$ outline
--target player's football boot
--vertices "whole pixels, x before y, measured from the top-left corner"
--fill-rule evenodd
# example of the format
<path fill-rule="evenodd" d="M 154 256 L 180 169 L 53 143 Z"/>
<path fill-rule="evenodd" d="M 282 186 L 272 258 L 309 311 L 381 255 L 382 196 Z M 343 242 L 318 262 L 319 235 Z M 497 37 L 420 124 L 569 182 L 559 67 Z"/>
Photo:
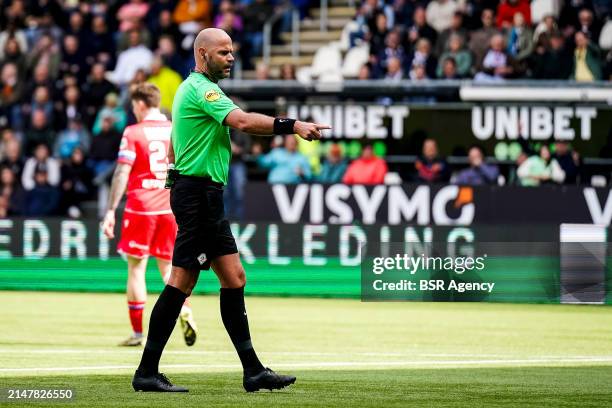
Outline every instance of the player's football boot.
<path fill-rule="evenodd" d="M 279 374 L 268 368 L 266 368 L 256 373 L 252 374 L 245 371 L 243 379 L 243 387 L 248 392 L 254 392 L 263 389 L 273 390 L 274 389 L 282 389 L 296 382 L 296 376 L 283 375 Z"/>
<path fill-rule="evenodd" d="M 142 336 L 135 336 L 133 335 L 131 336 L 125 340 L 119 343 L 118 346 L 129 347 L 131 347 L 142 346 L 145 338 Z"/>
<path fill-rule="evenodd" d="M 135 391 L 150 392 L 188 392 L 188 389 L 184 387 L 173 385 L 165 375 L 161 373 L 158 373 L 154 375 L 148 376 L 143 375 L 140 370 L 136 370 L 132 381 L 132 385 Z"/>
<path fill-rule="evenodd" d="M 185 342 L 187 346 L 192 346 L 196 342 L 197 334 L 197 327 L 195 321 L 193 317 L 193 313 L 191 309 L 187 307 L 183 307 L 179 316 L 179 319 Z"/>

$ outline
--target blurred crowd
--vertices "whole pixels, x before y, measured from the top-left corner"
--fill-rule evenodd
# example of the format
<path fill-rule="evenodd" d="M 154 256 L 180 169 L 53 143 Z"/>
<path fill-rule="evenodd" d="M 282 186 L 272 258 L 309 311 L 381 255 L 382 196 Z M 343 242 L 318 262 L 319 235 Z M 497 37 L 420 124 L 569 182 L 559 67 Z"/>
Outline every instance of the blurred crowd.
<path fill-rule="evenodd" d="M 148 80 L 160 88 L 162 96 L 162 110 L 170 111 L 177 88 L 193 67 L 193 39 L 202 28 L 213 26 L 226 30 L 233 38 L 237 59 L 244 62 L 243 67 L 249 68 L 252 57 L 261 54 L 263 25 L 282 1 L 246 0 L 160 0 L 156 1 L 136 0 L 87 1 L 71 0 L 0 0 L 0 217 L 11 215 L 67 215 L 78 217 L 81 213 L 81 202 L 96 198 L 104 188 L 113 169 L 122 132 L 126 126 L 136 122 L 128 106 L 130 86 Z M 311 1 L 293 0 L 296 6 L 306 8 Z"/>
<path fill-rule="evenodd" d="M 351 33 L 351 45 L 369 43 L 370 60 L 361 70 L 359 79 L 384 78 L 391 80 L 455 79 L 472 78 L 478 81 L 494 81 L 519 78 L 544 79 L 572 79 L 578 81 L 611 80 L 612 72 L 612 38 L 600 38 L 603 26 L 612 17 L 612 2 L 605 0 L 580 0 L 550 1 L 550 5 L 559 7 L 536 23 L 532 20 L 530 0 L 396 0 L 390 1 L 364 0 L 359 8 L 356 18 L 358 28 Z M 600 40 L 609 46 L 605 53 L 599 48 Z"/>

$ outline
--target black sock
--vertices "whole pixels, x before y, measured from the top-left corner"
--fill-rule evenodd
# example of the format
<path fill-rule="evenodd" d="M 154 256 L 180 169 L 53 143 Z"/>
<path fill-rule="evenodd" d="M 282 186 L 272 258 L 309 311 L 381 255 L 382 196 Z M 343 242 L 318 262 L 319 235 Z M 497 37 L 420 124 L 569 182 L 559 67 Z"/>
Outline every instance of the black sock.
<path fill-rule="evenodd" d="M 264 368 L 259 360 L 252 346 L 244 300 L 244 287 L 241 288 L 221 288 L 220 293 L 220 304 L 222 321 L 236 349 L 244 370 L 253 371 L 258 371 Z"/>
<path fill-rule="evenodd" d="M 140 364 L 139 369 L 143 374 L 148 375 L 157 374 L 159 369 L 159 362 L 164 348 L 174 328 L 182 306 L 188 296 L 180 290 L 172 286 L 166 285 L 159 297 L 151 313 L 147 340 Z"/>

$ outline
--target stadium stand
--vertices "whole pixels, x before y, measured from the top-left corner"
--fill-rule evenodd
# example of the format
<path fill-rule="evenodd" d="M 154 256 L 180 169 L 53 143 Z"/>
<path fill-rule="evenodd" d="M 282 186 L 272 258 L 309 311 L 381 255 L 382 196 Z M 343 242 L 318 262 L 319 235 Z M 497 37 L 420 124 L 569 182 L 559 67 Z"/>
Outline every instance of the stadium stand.
<path fill-rule="evenodd" d="M 225 29 L 233 38 L 238 57 L 232 77 L 247 79 L 279 79 L 309 83 L 316 81 L 334 83 L 347 79 L 379 79 L 386 82 L 400 80 L 471 79 L 477 82 L 496 82 L 512 79 L 552 79 L 588 82 L 612 79 L 612 8 L 609 2 L 598 0 L 563 1 L 559 0 L 402 0 L 328 1 L 200 0 L 192 8 L 188 0 L 120 0 L 114 1 L 0 0 L 0 173 L 0 216 L 28 214 L 32 189 L 59 196 L 54 207 L 41 210 L 46 214 L 80 216 L 82 203 L 97 198 L 112 172 L 112 155 L 124 126 L 135 122 L 127 102 L 130 85 L 150 79 L 163 90 L 163 107 L 168 110 L 177 87 L 193 65 L 191 46 L 195 35 L 203 27 L 213 26 Z M 569 148 L 569 157 L 544 159 L 545 164 L 556 159 L 562 169 L 581 166 L 581 158 Z M 35 150 L 43 143 L 54 157 L 51 163 L 43 151 L 37 160 Z M 416 168 L 407 174 L 400 168 L 402 180 L 419 180 Z M 566 177 L 563 183 L 581 183 L 581 177 Z M 506 172 L 505 182 L 521 181 Z M 247 153 L 245 160 L 253 165 L 257 160 Z M 455 171 L 471 162 L 466 159 Z M 56 166 L 61 169 L 57 182 Z"/>

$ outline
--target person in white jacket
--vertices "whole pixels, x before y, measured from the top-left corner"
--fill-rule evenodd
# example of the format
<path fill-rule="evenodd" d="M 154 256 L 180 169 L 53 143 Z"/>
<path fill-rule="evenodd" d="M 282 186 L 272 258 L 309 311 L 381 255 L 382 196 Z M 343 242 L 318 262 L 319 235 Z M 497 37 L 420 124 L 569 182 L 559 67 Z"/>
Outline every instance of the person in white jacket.
<path fill-rule="evenodd" d="M 34 155 L 26 160 L 22 174 L 22 182 L 23 188 L 27 191 L 32 190 L 35 186 L 35 174 L 37 165 L 42 164 L 45 166 L 49 185 L 54 186 L 58 186 L 60 182 L 60 164 L 58 160 L 50 156 L 49 148 L 44 144 L 40 144 L 34 148 Z"/>
<path fill-rule="evenodd" d="M 566 174 L 559 164 L 556 159 L 552 157 L 549 149 L 547 145 L 543 145 L 540 149 L 539 154 L 530 157 L 523 162 L 517 169 L 517 175 L 522 186 L 538 186 L 543 183 L 550 182 L 561 184 L 564 182 Z"/>

